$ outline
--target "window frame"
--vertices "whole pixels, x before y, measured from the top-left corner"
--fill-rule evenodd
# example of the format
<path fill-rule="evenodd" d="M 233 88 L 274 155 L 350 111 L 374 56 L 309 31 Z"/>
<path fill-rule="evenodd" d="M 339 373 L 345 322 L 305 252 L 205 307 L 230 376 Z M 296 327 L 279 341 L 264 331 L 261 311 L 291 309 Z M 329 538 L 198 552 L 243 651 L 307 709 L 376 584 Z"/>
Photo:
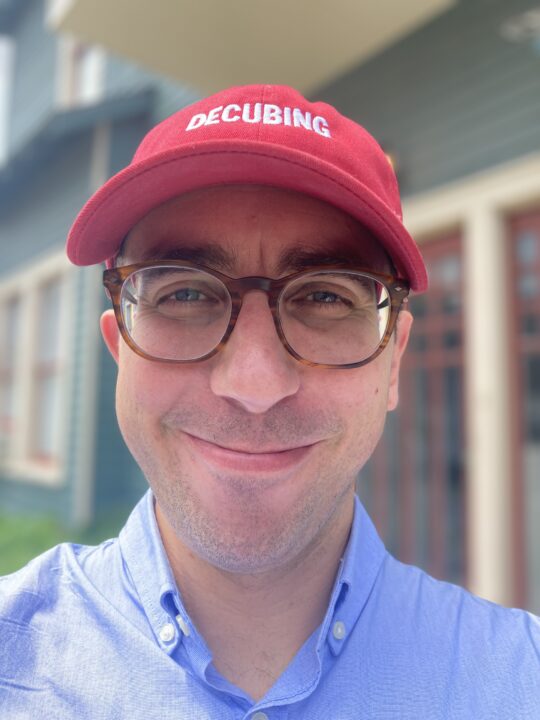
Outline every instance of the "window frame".
<path fill-rule="evenodd" d="M 16 43 L 12 37 L 8 35 L 0 35 L 0 168 L 7 163 L 9 156 L 9 134 L 12 106 L 12 102 L 13 76 L 14 72 Z"/>
<path fill-rule="evenodd" d="M 57 486 L 63 483 L 65 475 L 69 429 L 69 402 L 72 378 L 71 370 L 73 346 L 73 269 L 62 251 L 42 259 L 27 267 L 0 278 L 0 333 L 3 329 L 3 308 L 16 297 L 20 297 L 19 324 L 20 328 L 15 340 L 13 388 L 14 404 L 19 409 L 14 421 L 14 429 L 7 438 L 0 457 L 0 473 L 3 479 Z M 58 323 L 58 349 L 57 356 L 60 369 L 57 424 L 54 430 L 54 454 L 45 461 L 33 452 L 36 425 L 32 422 L 35 399 L 36 368 L 39 363 L 36 356 L 38 335 L 36 331 L 39 320 L 38 298 L 42 288 L 58 278 L 60 282 L 60 307 Z"/>
<path fill-rule="evenodd" d="M 56 92 L 57 104 L 62 110 L 96 104 L 102 100 L 105 94 L 106 55 L 103 49 L 97 46 L 88 44 L 72 36 L 64 35 L 58 37 L 57 52 L 57 65 Z M 77 63 L 79 55 L 83 50 L 88 53 L 93 64 L 91 77 L 91 87 L 86 89 L 77 87 Z"/>
<path fill-rule="evenodd" d="M 520 292 L 520 280 L 528 274 L 523 271 L 526 266 L 529 271 L 537 272 L 540 261 L 539 257 L 520 261 L 517 246 L 522 228 L 533 227 L 538 229 L 540 215 L 540 196 L 537 200 L 506 215 L 508 284 L 510 288 L 509 321 L 512 352 L 510 364 L 510 384 L 512 400 L 510 410 L 512 443 L 513 479 L 515 490 L 514 506 L 513 510 L 517 552 L 516 563 L 520 585 L 522 603 L 533 612 L 538 612 L 538 589 L 537 580 L 530 568 L 538 562 L 538 552 L 534 552 L 535 545 L 530 541 L 532 523 L 528 492 L 530 479 L 527 472 L 527 440 L 528 420 L 526 414 L 527 400 L 525 396 L 527 391 L 524 364 L 525 360 L 533 358 L 540 350 L 540 342 L 536 333 L 528 334 L 522 331 L 521 322 L 524 317 L 524 300 Z M 539 318 L 539 298 L 537 294 L 532 301 L 532 314 Z"/>

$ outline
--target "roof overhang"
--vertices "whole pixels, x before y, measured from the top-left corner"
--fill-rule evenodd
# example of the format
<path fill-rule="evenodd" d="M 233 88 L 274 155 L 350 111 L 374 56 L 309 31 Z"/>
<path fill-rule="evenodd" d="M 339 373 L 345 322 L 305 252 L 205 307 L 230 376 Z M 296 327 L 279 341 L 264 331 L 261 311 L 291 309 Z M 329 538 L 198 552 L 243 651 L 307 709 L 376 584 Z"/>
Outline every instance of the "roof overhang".
<path fill-rule="evenodd" d="M 49 19 L 53 28 L 77 36 L 204 92 L 212 92 L 231 85 L 257 83 L 282 83 L 292 85 L 307 94 L 351 69 L 454 5 L 456 0 L 379 0 L 375 3 L 341 0 L 326 3 L 319 0 L 200 0 L 196 2 L 184 0 L 49 0 Z"/>
<path fill-rule="evenodd" d="M 29 177 L 40 169 L 46 168 L 52 164 L 63 143 L 72 136 L 92 130 L 100 123 L 120 121 L 146 115 L 150 113 L 154 103 L 154 91 L 150 88 L 142 88 L 138 91 L 128 94 L 109 98 L 99 103 L 53 112 L 39 125 L 35 132 L 8 160 L 6 164 L 0 167 L 0 209 L 11 202 L 14 195 L 26 186 Z"/>

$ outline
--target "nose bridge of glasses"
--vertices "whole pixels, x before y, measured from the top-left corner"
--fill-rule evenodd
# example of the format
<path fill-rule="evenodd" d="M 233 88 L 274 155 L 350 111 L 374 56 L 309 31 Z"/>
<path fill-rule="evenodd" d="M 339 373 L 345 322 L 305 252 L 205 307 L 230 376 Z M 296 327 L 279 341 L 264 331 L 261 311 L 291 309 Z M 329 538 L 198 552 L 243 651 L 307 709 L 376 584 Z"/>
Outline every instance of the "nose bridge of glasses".
<path fill-rule="evenodd" d="M 250 276 L 232 280 L 229 284 L 230 291 L 241 298 L 249 291 L 258 290 L 262 291 L 269 295 L 271 291 L 273 283 L 272 279 L 260 276 Z"/>
<path fill-rule="evenodd" d="M 283 341 L 279 321 L 277 315 L 277 300 L 281 287 L 282 283 L 267 277 L 257 276 L 249 276 L 231 280 L 227 284 L 232 303 L 231 313 L 229 321 L 229 327 L 225 337 L 226 340 L 233 331 L 235 327 L 245 300 L 245 296 L 253 294 L 254 296 L 261 294 L 266 295 L 265 304 L 272 317 L 273 323 L 278 336 Z M 256 307 L 257 303 L 253 307 L 250 302 L 251 308 Z"/>
<path fill-rule="evenodd" d="M 264 293 L 266 295 L 268 304 L 273 314 L 275 311 L 276 300 L 279 289 L 276 285 L 276 281 L 270 278 L 259 276 L 247 276 L 249 277 L 238 278 L 231 281 L 227 284 L 233 303 L 233 316 L 237 316 L 243 303 L 245 295 L 252 292 L 257 291 Z"/>

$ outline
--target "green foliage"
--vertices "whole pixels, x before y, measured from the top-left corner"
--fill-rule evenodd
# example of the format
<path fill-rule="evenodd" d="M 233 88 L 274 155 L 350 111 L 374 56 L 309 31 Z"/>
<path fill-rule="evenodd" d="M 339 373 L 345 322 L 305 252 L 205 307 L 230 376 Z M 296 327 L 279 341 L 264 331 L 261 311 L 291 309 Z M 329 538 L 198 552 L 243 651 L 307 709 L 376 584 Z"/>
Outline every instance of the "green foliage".
<path fill-rule="evenodd" d="M 65 541 L 86 544 L 97 544 L 107 538 L 116 536 L 125 521 L 125 515 L 118 514 L 97 525 L 86 531 L 77 531 L 66 527 L 54 519 L 47 517 L 33 517 L 0 515 L 0 575 L 4 575 L 19 569 L 34 557 L 55 545 Z"/>

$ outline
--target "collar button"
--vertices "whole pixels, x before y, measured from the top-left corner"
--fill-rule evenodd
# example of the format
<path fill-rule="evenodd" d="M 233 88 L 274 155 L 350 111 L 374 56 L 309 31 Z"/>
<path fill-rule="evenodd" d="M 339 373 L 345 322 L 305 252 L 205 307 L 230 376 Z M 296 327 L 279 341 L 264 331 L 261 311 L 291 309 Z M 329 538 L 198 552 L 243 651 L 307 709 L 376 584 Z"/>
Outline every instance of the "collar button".
<path fill-rule="evenodd" d="M 337 640 L 343 640 L 346 635 L 346 631 L 345 624 L 341 621 L 336 621 L 333 626 L 332 631 L 333 636 Z"/>
<path fill-rule="evenodd" d="M 173 641 L 175 637 L 175 628 L 171 623 L 167 623 L 160 629 L 159 633 L 159 637 L 161 641 L 165 643 L 169 643 Z"/>
<path fill-rule="evenodd" d="M 188 637 L 190 636 L 190 629 L 187 623 L 184 619 L 179 613 L 176 617 L 176 619 L 180 628 L 180 629 L 185 636 Z"/>

